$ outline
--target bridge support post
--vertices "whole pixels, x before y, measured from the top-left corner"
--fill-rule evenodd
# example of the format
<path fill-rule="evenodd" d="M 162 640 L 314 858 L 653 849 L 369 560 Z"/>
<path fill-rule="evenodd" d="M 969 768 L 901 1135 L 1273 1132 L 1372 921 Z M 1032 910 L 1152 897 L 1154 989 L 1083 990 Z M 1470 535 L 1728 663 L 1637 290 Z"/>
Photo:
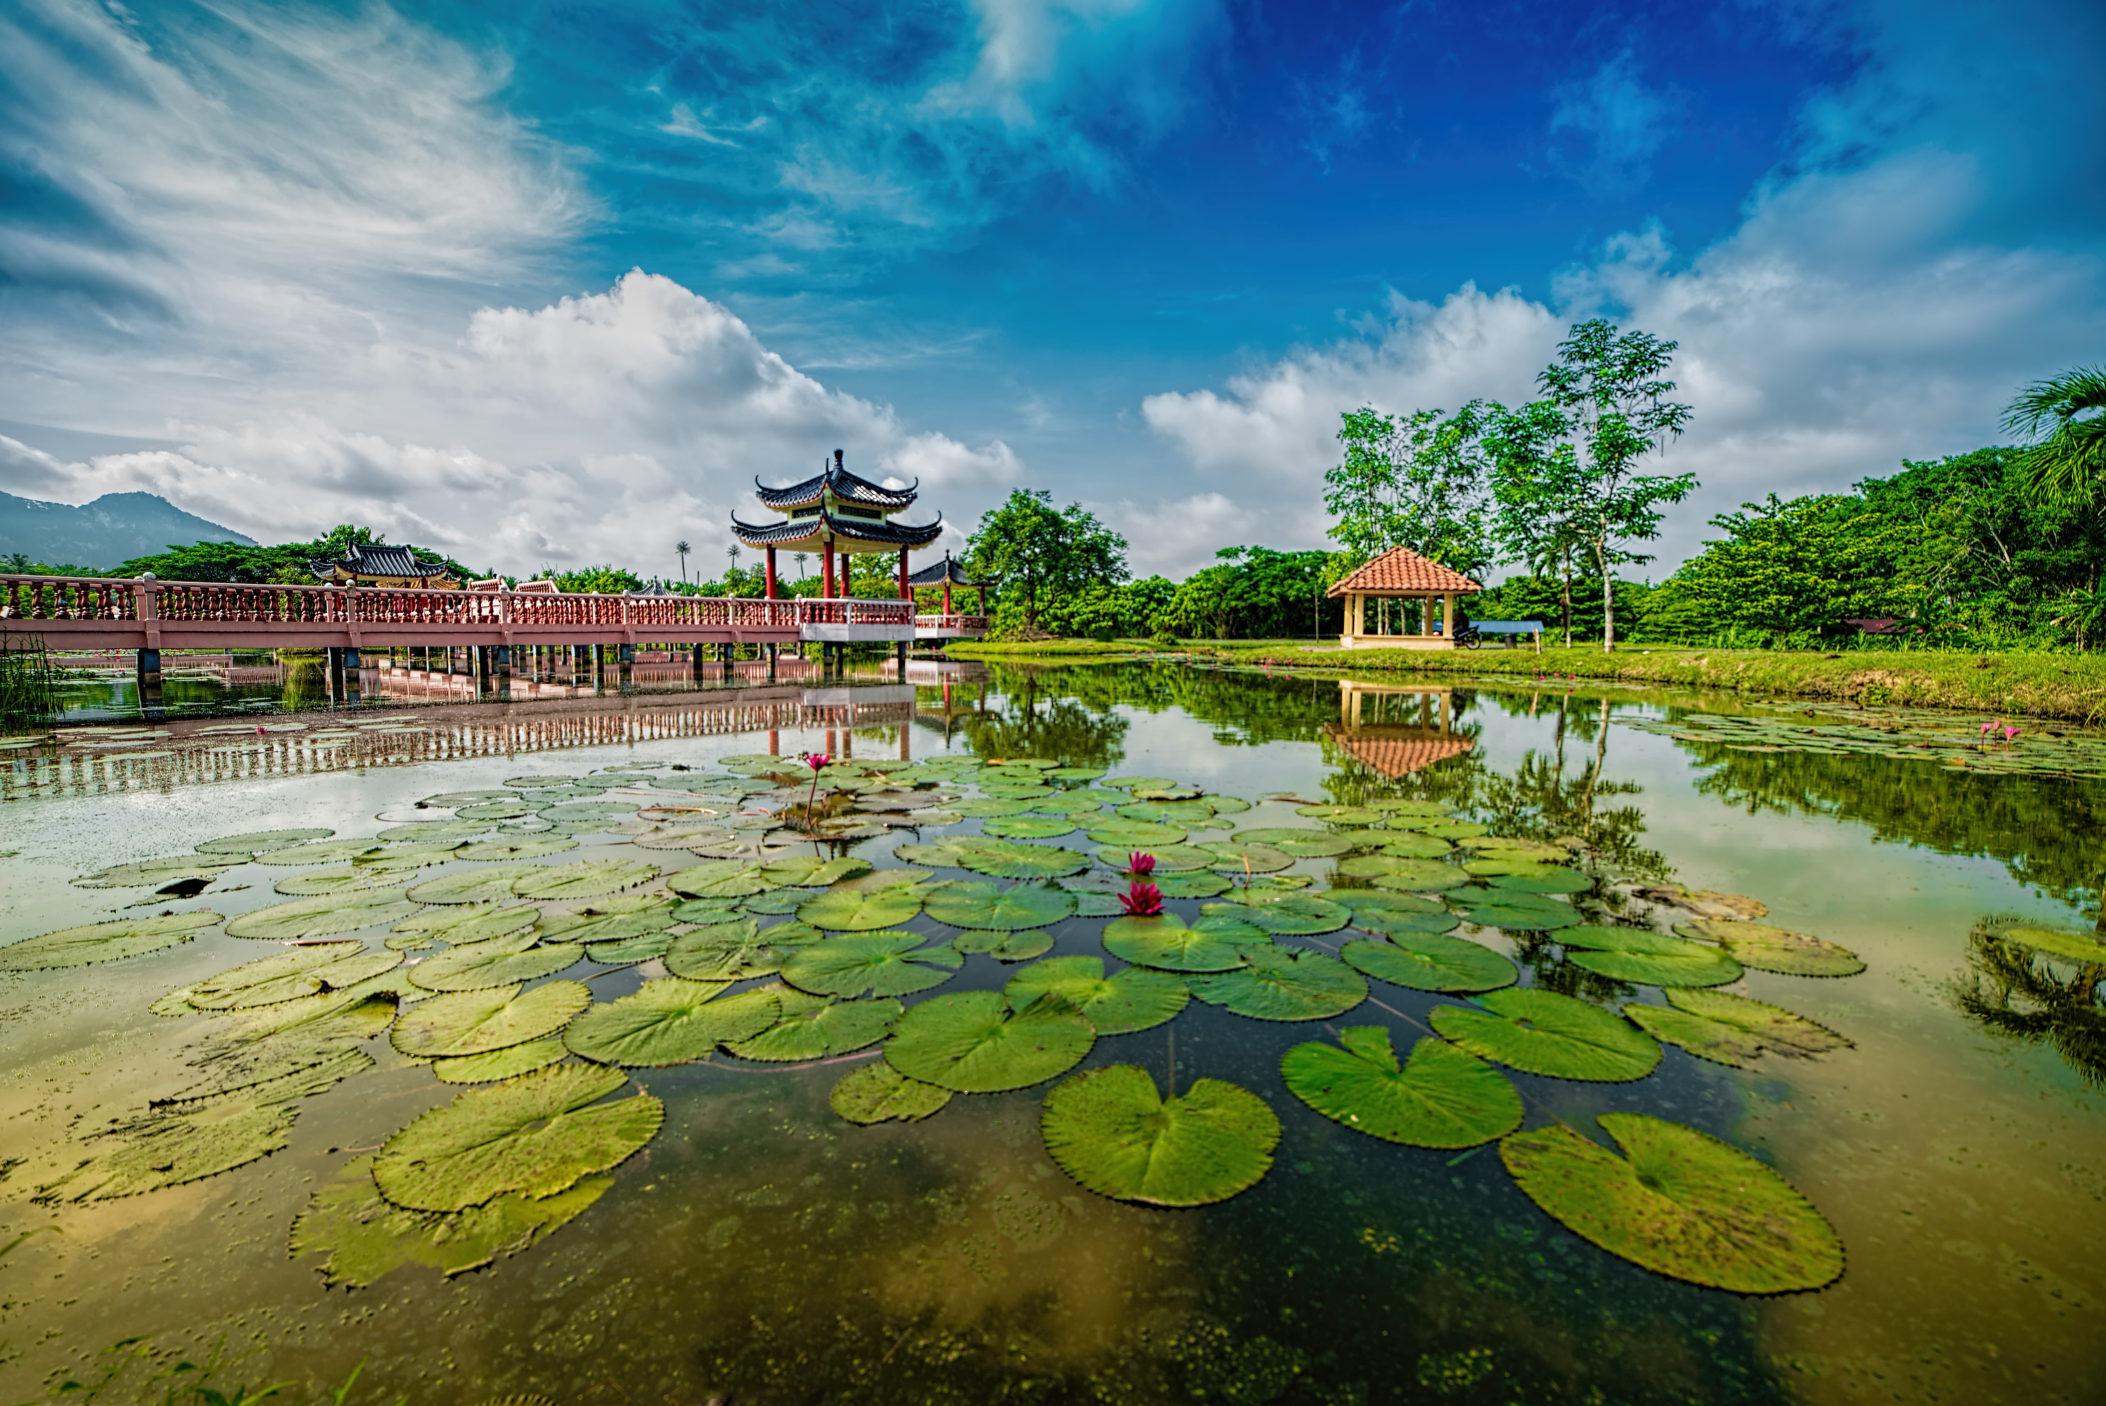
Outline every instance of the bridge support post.
<path fill-rule="evenodd" d="M 136 651 L 135 662 L 135 675 L 142 716 L 155 719 L 162 717 L 162 671 L 160 650 L 151 648 L 143 648 Z"/>
<path fill-rule="evenodd" d="M 333 708 L 343 698 L 344 684 L 342 651 L 340 647 L 329 646 L 324 648 L 323 670 L 326 699 Z"/>
<path fill-rule="evenodd" d="M 692 660 L 691 665 L 693 682 L 699 687 L 705 666 L 707 647 L 705 643 L 698 641 L 692 645 Z"/>
<path fill-rule="evenodd" d="M 896 643 L 896 660 L 899 679 L 904 683 L 905 677 L 905 669 L 908 652 L 908 644 L 904 640 Z"/>
<path fill-rule="evenodd" d="M 354 646 L 341 650 L 341 675 L 343 700 L 347 706 L 354 707 L 360 706 L 362 699 L 362 658 L 360 650 Z"/>
<path fill-rule="evenodd" d="M 624 643 L 618 646 L 619 680 L 619 691 L 625 695 L 632 691 L 635 648 L 634 644 Z"/>
<path fill-rule="evenodd" d="M 498 698 L 504 701 L 510 701 L 512 695 L 511 686 L 511 647 L 506 645 L 494 646 L 495 680 L 495 691 Z"/>
<path fill-rule="evenodd" d="M 769 682 L 773 683 L 776 679 L 779 645 L 775 643 L 769 643 L 766 647 L 767 673 Z"/>

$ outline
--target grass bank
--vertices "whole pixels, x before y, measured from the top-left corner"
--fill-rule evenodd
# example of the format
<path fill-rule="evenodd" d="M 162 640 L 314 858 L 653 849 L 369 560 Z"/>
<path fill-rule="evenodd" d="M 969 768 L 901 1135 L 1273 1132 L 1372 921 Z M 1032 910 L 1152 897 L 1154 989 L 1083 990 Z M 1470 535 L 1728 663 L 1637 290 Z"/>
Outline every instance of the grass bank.
<path fill-rule="evenodd" d="M 1670 685 L 1875 706 L 1937 707 L 1991 715 L 2020 715 L 2088 722 L 2106 722 L 2106 657 L 2039 653 L 1907 652 L 1852 651 L 1844 654 L 1635 646 L 1605 656 L 1598 648 L 1488 649 L 1444 652 L 1314 649 L 1300 646 L 1220 644 L 1189 646 L 1186 652 L 1230 662 L 1364 674 L 1508 676 L 1531 679 L 1545 674 L 1638 684 Z"/>
<path fill-rule="evenodd" d="M 951 657 L 1003 659 L 1018 658 L 1095 656 L 1126 657 L 1153 651 L 1155 647 L 1142 641 L 1120 641 L 1108 642 L 1078 639 L 1053 639 L 1033 642 L 1015 642 L 961 641 L 948 644 L 944 652 Z"/>

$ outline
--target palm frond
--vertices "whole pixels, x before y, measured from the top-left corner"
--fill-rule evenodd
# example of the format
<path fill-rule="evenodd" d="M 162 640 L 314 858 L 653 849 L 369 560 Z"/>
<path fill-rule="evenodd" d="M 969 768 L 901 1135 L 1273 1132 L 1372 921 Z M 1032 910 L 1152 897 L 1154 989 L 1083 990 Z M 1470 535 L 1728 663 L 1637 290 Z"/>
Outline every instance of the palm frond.
<path fill-rule="evenodd" d="M 2006 409 L 2004 427 L 2033 441 L 2024 451 L 2019 462 L 2029 492 L 2036 500 L 2068 506 L 2083 506 L 2096 502 L 2106 490 L 2106 366 L 2076 368 L 2028 386 Z"/>
<path fill-rule="evenodd" d="M 2004 429 L 2033 439 L 2059 430 L 2074 418 L 2085 413 L 2106 411 L 2106 365 L 2075 368 L 2027 386 L 2008 406 L 2002 420 Z"/>

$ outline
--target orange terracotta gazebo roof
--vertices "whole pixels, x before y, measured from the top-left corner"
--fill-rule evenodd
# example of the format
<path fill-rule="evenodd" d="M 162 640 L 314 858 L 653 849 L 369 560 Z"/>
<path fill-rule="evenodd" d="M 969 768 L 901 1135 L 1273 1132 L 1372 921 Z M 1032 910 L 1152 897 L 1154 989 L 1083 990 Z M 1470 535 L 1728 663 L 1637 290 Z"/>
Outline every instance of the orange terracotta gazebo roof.
<path fill-rule="evenodd" d="M 1422 594 L 1473 593 L 1483 590 L 1480 584 L 1405 547 L 1395 547 L 1376 558 L 1330 588 L 1326 595 L 1334 597 L 1350 594 L 1371 595 L 1411 593 Z"/>
<path fill-rule="evenodd" d="M 1436 738 L 1369 735 L 1366 730 L 1347 731 L 1332 725 L 1325 728 L 1334 743 L 1351 758 L 1391 778 L 1397 778 L 1470 751 L 1473 742 L 1464 738 Z"/>

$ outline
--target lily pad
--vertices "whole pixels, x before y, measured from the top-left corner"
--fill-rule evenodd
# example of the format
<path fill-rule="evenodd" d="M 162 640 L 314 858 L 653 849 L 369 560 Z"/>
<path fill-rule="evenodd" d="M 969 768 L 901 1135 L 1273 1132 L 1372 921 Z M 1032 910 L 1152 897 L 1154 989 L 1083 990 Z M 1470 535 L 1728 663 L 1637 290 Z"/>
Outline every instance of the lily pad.
<path fill-rule="evenodd" d="M 1097 1038 L 1093 1026 L 1071 1003 L 1056 995 L 1045 995 L 1019 1011 L 1011 1011 L 1000 992 L 970 991 L 935 997 L 912 1008 L 898 1020 L 886 1045 L 886 1059 L 905 1076 L 957 1092 L 989 1093 L 1029 1087 L 1065 1072 L 1086 1056 Z"/>
<path fill-rule="evenodd" d="M 596 1004 L 572 1022 L 565 1033 L 565 1043 L 574 1053 L 603 1064 L 658 1067 L 693 1062 L 711 1053 L 717 1045 L 748 1039 L 775 1023 L 778 1012 L 776 996 L 765 990 L 752 990 L 723 998 L 728 983 L 696 981 L 673 977 L 645 982 L 637 991 L 614 1001 Z"/>
<path fill-rule="evenodd" d="M 74 885 L 85 888 L 158 887 L 190 879 L 213 880 L 226 869 L 245 862 L 245 856 L 188 854 L 117 865 L 73 880 Z"/>
<path fill-rule="evenodd" d="M 346 866 L 315 870 L 287 876 L 273 885 L 273 892 L 288 896 L 312 896 L 342 893 L 379 886 L 386 882 L 385 876 L 375 871 L 357 866 Z"/>
<path fill-rule="evenodd" d="M 394 925 L 393 933 L 422 935 L 454 945 L 465 945 L 526 930 L 540 918 L 539 908 L 531 906 L 506 906 L 499 902 L 492 901 L 466 906 L 442 906 L 425 909 Z"/>
<path fill-rule="evenodd" d="M 1766 1052 L 1795 1057 L 1810 1057 L 1852 1045 L 1847 1038 L 1807 1018 L 1769 1004 L 1721 992 L 1670 988 L 1666 992 L 1670 1007 L 1636 1004 L 1625 1005 L 1624 1014 L 1656 1038 L 1699 1057 L 1735 1067 L 1744 1067 Z"/>
<path fill-rule="evenodd" d="M 942 984 L 963 965 L 963 957 L 947 944 L 927 945 L 925 935 L 904 931 L 848 934 L 795 950 L 782 964 L 781 975 L 788 984 L 815 994 L 847 998 L 865 995 L 892 997 L 918 993 Z"/>
<path fill-rule="evenodd" d="M 1248 948 L 1270 944 L 1269 934 L 1254 925 L 1229 917 L 1204 917 L 1189 927 L 1175 914 L 1150 917 L 1121 917 L 1106 925 L 1102 941 L 1107 951 L 1129 962 L 1148 967 L 1187 973 L 1224 972 L 1242 966 Z"/>
<path fill-rule="evenodd" d="M 918 1121 L 940 1111 L 953 1097 L 952 1091 L 903 1076 L 888 1063 L 879 1060 L 851 1072 L 835 1084 L 829 1100 L 836 1114 L 851 1122 L 866 1125 L 886 1121 Z"/>
<path fill-rule="evenodd" d="M 1111 1198 L 1168 1206 L 1194 1206 L 1221 1202 L 1256 1184 L 1269 1171 L 1281 1131 L 1278 1119 L 1260 1097 L 1236 1085 L 1210 1078 L 1199 1079 L 1182 1094 L 1165 1101 L 1149 1072 L 1136 1065 L 1124 1064 L 1093 1070 L 1062 1083 L 1047 1096 L 1040 1129 L 1051 1158 L 1084 1188 Z"/>
<path fill-rule="evenodd" d="M 229 936 L 266 940 L 295 940 L 348 932 L 373 925 L 395 923 L 417 910 L 400 887 L 386 887 L 299 899 L 254 910 L 231 919 L 225 928 Z"/>
<path fill-rule="evenodd" d="M 545 867 L 540 872 L 515 884 L 515 892 L 528 899 L 579 899 L 611 894 L 655 879 L 661 871 L 657 864 L 644 861 L 593 860 Z"/>
<path fill-rule="evenodd" d="M 1177 976 L 1136 966 L 1124 967 L 1106 978 L 1103 959 L 1092 956 L 1067 956 L 1038 961 L 1012 975 L 1002 993 L 1012 1009 L 1020 1010 L 1047 992 L 1057 993 L 1077 1008 L 1100 1037 L 1146 1030 L 1169 1021 L 1182 1011 L 1190 999 L 1189 987 Z"/>
<path fill-rule="evenodd" d="M 1473 1054 L 1530 1073 L 1568 1079 L 1607 1082 L 1628 1082 L 1647 1076 L 1661 1059 L 1658 1043 L 1621 1017 L 1568 996 L 1537 989 L 1514 988 L 1487 993 L 1477 998 L 1479 1008 L 1441 1006 L 1432 1011 L 1431 1022 L 1438 1033 Z"/>
<path fill-rule="evenodd" d="M 426 880 L 411 887 L 407 895 L 419 903 L 443 905 L 476 903 L 481 904 L 517 897 L 515 886 L 544 872 L 544 866 L 528 864 L 506 864 L 485 868 L 463 870 Z"/>
<path fill-rule="evenodd" d="M 1447 841 L 1423 834 L 1384 832 L 1380 838 L 1369 841 L 1379 845 L 1382 853 L 1396 857 L 1429 859 L 1442 857 L 1453 852 L 1453 847 Z"/>
<path fill-rule="evenodd" d="M 1155 859 L 1154 874 L 1159 877 L 1169 874 L 1202 870 L 1218 862 L 1218 857 L 1206 849 L 1189 845 L 1152 846 L 1143 852 L 1107 846 L 1096 851 L 1095 856 L 1099 862 L 1120 873 L 1129 873 L 1132 855 L 1137 852 L 1147 853 Z"/>
<path fill-rule="evenodd" d="M 464 846 L 453 853 L 452 858 L 480 862 L 495 862 L 536 859 L 576 849 L 578 840 L 565 836 L 547 836 L 505 841 L 490 841 Z"/>
<path fill-rule="evenodd" d="M 666 967 L 672 974 L 693 980 L 732 981 L 776 974 L 791 952 L 820 941 L 820 933 L 801 924 L 779 924 L 762 933 L 755 922 L 746 919 L 703 926 L 677 936 L 665 952 Z"/>
<path fill-rule="evenodd" d="M 1247 923 L 1269 933 L 1279 935 L 1318 935 L 1340 930 L 1351 920 L 1351 910 L 1314 895 L 1292 892 L 1265 894 L 1247 891 L 1243 902 L 1206 903 L 1202 907 L 1203 914 Z"/>
<path fill-rule="evenodd" d="M 865 932 L 891 928 L 909 920 L 922 911 L 924 900 L 923 892 L 914 886 L 900 886 L 868 892 L 845 889 L 832 889 L 809 899 L 797 908 L 796 915 L 799 921 L 824 930 L 843 932 Z"/>
<path fill-rule="evenodd" d="M 1037 884 L 1018 884 L 1005 889 L 992 882 L 963 880 L 935 886 L 929 890 L 921 906 L 930 918 L 953 927 L 1011 932 L 1046 926 L 1073 915 L 1076 905 L 1072 895 L 1058 888 Z"/>
<path fill-rule="evenodd" d="M 375 838 L 382 843 L 441 843 L 467 841 L 485 833 L 491 828 L 481 822 L 432 820 L 397 824 L 378 832 Z"/>
<path fill-rule="evenodd" d="M 1506 871 L 1490 875 L 1488 881 L 1492 888 L 1539 894 L 1574 894 L 1586 892 L 1595 887 L 1595 878 L 1576 870 L 1554 865 L 1516 865 Z M 1471 864 L 1470 869 L 1474 872 L 1479 867 Z"/>
<path fill-rule="evenodd" d="M 1188 837 L 1187 829 L 1173 825 L 1121 820 L 1107 820 L 1088 830 L 1087 835 L 1093 843 L 1126 849 L 1145 848 L 1155 845 L 1182 844 Z"/>
<path fill-rule="evenodd" d="M 576 981 L 553 981 L 523 991 L 515 985 L 444 994 L 409 1008 L 397 1020 L 389 1036 L 396 1051 L 418 1059 L 477 1055 L 549 1037 L 592 1003 L 592 990 Z"/>
<path fill-rule="evenodd" d="M 1475 1146 L 1504 1136 L 1520 1126 L 1524 1114 L 1520 1097 L 1510 1081 L 1485 1062 L 1439 1039 L 1420 1039 L 1400 1069 L 1387 1029 L 1372 1026 L 1341 1029 L 1339 1046 L 1310 1042 L 1290 1049 L 1280 1063 L 1286 1087 L 1316 1111 L 1362 1133 L 1396 1143 L 1446 1149 Z"/>
<path fill-rule="evenodd" d="M 1031 811 L 1034 807 L 1032 799 L 995 799 L 966 800 L 950 808 L 961 817 L 983 819 L 1016 817 Z"/>
<path fill-rule="evenodd" d="M 57 930 L 0 947 L 0 971 L 29 971 L 59 969 L 124 959 L 172 947 L 191 940 L 195 933 L 220 922 L 218 913 L 196 911 L 127 918 Z"/>
<path fill-rule="evenodd" d="M 243 965 L 191 985 L 188 1000 L 196 1009 L 218 1011 L 249 1009 L 348 988 L 395 969 L 404 960 L 398 951 L 369 951 L 361 941 L 352 940 L 306 944 Z"/>
<path fill-rule="evenodd" d="M 1558 941 L 1567 948 L 1570 962 L 1584 970 L 1618 981 L 1666 987 L 1712 987 L 1738 980 L 1743 972 L 1740 964 L 1717 947 L 1635 928 L 1616 928 L 1583 925 L 1559 930 Z"/>
<path fill-rule="evenodd" d="M 952 840 L 958 857 L 950 862 L 973 871 L 997 878 L 1022 879 L 1045 879 L 1067 877 L 1084 871 L 1091 865 L 1090 857 L 1078 851 L 1062 847 L 1035 845 L 976 836 L 960 836 Z M 903 845 L 897 852 L 908 859 Z"/>
<path fill-rule="evenodd" d="M 730 1052 L 744 1059 L 772 1062 L 799 1062 L 834 1057 L 871 1046 L 887 1034 L 904 1009 L 900 1002 L 891 999 L 835 1001 L 777 986 L 778 1015 L 775 1023 L 751 1038 L 728 1044 Z"/>
<path fill-rule="evenodd" d="M 1203 872 L 1174 872 L 1156 875 L 1153 880 L 1166 898 L 1204 899 L 1222 896 L 1232 891 L 1235 885 L 1223 874 Z"/>
<path fill-rule="evenodd" d="M 334 835 L 334 830 L 327 828 L 294 828 L 246 832 L 203 842 L 195 847 L 197 853 L 219 855 L 248 856 Z"/>
<path fill-rule="evenodd" d="M 844 880 L 854 879 L 872 873 L 873 866 L 866 860 L 854 857 L 822 859 L 815 856 L 799 855 L 772 860 L 762 865 L 760 876 L 773 886 L 823 888 Z"/>
<path fill-rule="evenodd" d="M 1570 905 L 1544 897 L 1516 892 L 1474 890 L 1454 898 L 1462 907 L 1462 917 L 1480 926 L 1527 931 L 1557 930 L 1580 924 L 1582 915 Z"/>
<path fill-rule="evenodd" d="M 533 934 L 517 934 L 453 948 L 423 961 L 408 971 L 410 984 L 429 991 L 468 991 L 538 979 L 568 969 L 584 955 L 582 947 L 564 942 L 531 947 Z"/>
<path fill-rule="evenodd" d="M 1275 846 L 1238 841 L 1204 843 L 1198 847 L 1212 856 L 1210 867 L 1229 873 L 1266 874 L 1285 870 L 1295 862 L 1295 857 Z"/>
<path fill-rule="evenodd" d="M 2041 952 L 2086 964 L 2106 964 L 2106 943 L 2088 934 L 2031 927 L 2016 927 L 2002 930 L 1999 936 Z"/>
<path fill-rule="evenodd" d="M 433 1073 L 443 1082 L 458 1084 L 480 1084 L 500 1081 L 557 1063 L 569 1053 L 561 1038 L 547 1038 L 508 1046 L 483 1054 L 437 1059 L 432 1062 Z"/>
<path fill-rule="evenodd" d="M 454 858 L 462 847 L 458 841 L 424 844 L 397 844 L 377 846 L 354 857 L 351 867 L 377 874 L 387 874 L 442 864 Z"/>
<path fill-rule="evenodd" d="M 963 955 L 992 955 L 1002 962 L 1028 961 L 1042 955 L 1054 945 L 1054 937 L 1041 929 L 1011 932 L 966 930 L 952 940 L 952 946 Z"/>
<path fill-rule="evenodd" d="M 619 895 L 595 900 L 575 912 L 553 915 L 543 920 L 536 931 L 541 940 L 599 944 L 665 930 L 676 923 L 671 901 L 661 895 Z"/>
<path fill-rule="evenodd" d="M 1866 966 L 1854 952 L 1819 938 L 1774 926 L 1727 919 L 1700 919 L 1676 926 L 1675 931 L 1681 936 L 1717 943 L 1744 966 L 1783 974 L 1824 977 L 1845 977 L 1863 972 Z"/>
<path fill-rule="evenodd" d="M 760 893 L 779 886 L 762 875 L 763 864 L 748 860 L 714 860 L 701 862 L 674 872 L 668 878 L 667 883 L 672 892 L 689 898 L 704 899 L 740 898 Z"/>
<path fill-rule="evenodd" d="M 1783 1178 L 1747 1154 L 1699 1131 L 1646 1115 L 1608 1112 L 1597 1119 L 1623 1151 L 1622 1157 L 1560 1124 L 1510 1136 L 1501 1143 L 1501 1158 L 1523 1192 L 1551 1217 L 1603 1249 L 1663 1275 L 1738 1293 L 1776 1293 L 1820 1288 L 1842 1275 L 1844 1250 L 1831 1224 Z"/>
<path fill-rule="evenodd" d="M 1276 827 L 1252 829 L 1238 833 L 1230 843 L 1243 846 L 1257 845 L 1274 849 L 1296 858 L 1316 858 L 1329 857 L 1349 852 L 1354 846 L 1352 841 L 1325 831 L 1309 827 Z M 1209 845 L 1218 850 L 1222 847 Z"/>
<path fill-rule="evenodd" d="M 1233 971 L 1191 977 L 1189 986 L 1198 999 L 1253 1019 L 1288 1021 L 1327 1019 L 1351 1009 L 1367 998 L 1367 986 L 1360 974 L 1336 958 L 1313 952 L 1270 946 L 1246 948 L 1244 965 Z"/>
<path fill-rule="evenodd" d="M 1423 932 L 1397 932 L 1387 941 L 1354 941 L 1345 944 L 1340 953 L 1342 959 L 1365 975 L 1411 989 L 1444 992 L 1482 992 L 1509 986 L 1518 981 L 1518 971 L 1509 959 L 1472 941 Z"/>
<path fill-rule="evenodd" d="M 390 1203 L 409 1209 L 452 1212 L 487 1203 L 509 1192 L 542 1199 L 563 1192 L 587 1176 L 611 1169 L 648 1143 L 663 1123 L 662 1102 L 647 1094 L 600 1103 L 628 1081 L 621 1071 L 592 1065 L 559 1064 L 484 1088 L 465 1090 L 450 1103 L 423 1115 L 387 1140 L 372 1162 L 375 1183 Z"/>
<path fill-rule="evenodd" d="M 982 832 L 998 838 L 1025 840 L 1030 839 L 1049 839 L 1072 833 L 1077 826 L 1068 819 L 1043 816 L 1023 815 L 1003 818 L 992 818 L 983 822 Z"/>

